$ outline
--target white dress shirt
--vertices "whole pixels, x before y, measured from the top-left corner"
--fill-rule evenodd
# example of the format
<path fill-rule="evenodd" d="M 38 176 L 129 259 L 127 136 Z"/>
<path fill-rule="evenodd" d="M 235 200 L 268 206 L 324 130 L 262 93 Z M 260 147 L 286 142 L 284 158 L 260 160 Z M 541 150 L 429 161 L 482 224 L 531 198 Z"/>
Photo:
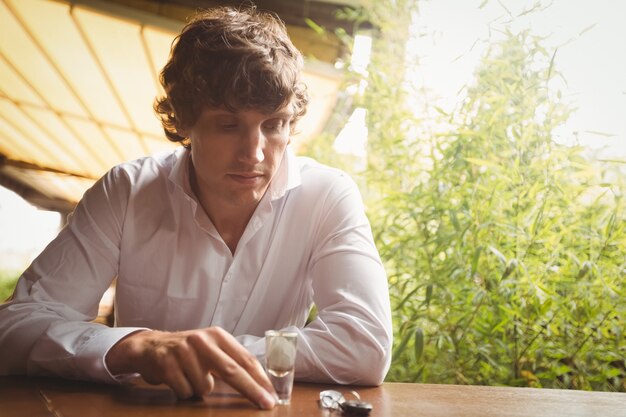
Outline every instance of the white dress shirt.
<path fill-rule="evenodd" d="M 87 191 L 62 231 L 23 274 L 18 283 L 12 301 L 0 306 L 0 373 L 41 374 L 109 382 L 116 380 L 108 371 L 103 360 L 109 348 L 126 335 L 141 328 L 175 331 L 218 325 L 234 335 L 250 351 L 262 361 L 265 331 L 269 329 L 290 329 L 298 332 L 296 375 L 297 380 L 351 384 L 381 384 L 391 360 L 392 329 L 386 276 L 377 252 L 356 184 L 343 172 L 294 155 L 288 149 L 275 176 L 242 235 L 233 255 L 190 190 L 188 171 L 190 160 L 189 151 L 181 147 L 173 152 L 132 161 L 113 168 Z M 116 325 L 113 329 L 93 322 L 101 296 L 117 275 L 115 306 Z M 304 326 L 313 302 L 318 307 L 318 318 Z"/>

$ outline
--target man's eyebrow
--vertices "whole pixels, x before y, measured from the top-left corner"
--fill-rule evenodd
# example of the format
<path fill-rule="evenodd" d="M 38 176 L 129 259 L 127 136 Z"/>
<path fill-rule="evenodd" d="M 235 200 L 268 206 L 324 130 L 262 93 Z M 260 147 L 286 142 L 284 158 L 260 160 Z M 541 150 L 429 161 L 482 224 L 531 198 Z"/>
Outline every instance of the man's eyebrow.
<path fill-rule="evenodd" d="M 293 118 L 294 114 L 294 112 L 293 111 L 285 110 L 284 111 L 280 111 L 275 113 L 273 113 L 269 116 L 280 118 L 285 118 L 289 119 Z"/>
<path fill-rule="evenodd" d="M 238 112 L 229 110 L 228 109 L 218 108 L 212 108 L 214 109 L 210 109 L 207 111 L 209 114 L 220 115 L 237 115 Z"/>

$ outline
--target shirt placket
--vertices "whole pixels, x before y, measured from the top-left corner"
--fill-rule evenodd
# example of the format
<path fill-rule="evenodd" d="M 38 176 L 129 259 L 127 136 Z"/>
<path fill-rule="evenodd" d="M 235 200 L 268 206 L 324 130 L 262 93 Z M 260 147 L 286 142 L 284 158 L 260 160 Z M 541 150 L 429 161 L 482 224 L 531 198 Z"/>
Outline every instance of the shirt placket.
<path fill-rule="evenodd" d="M 264 221 L 269 215 L 271 210 L 265 207 L 257 211 L 250 221 L 241 239 L 230 266 L 224 276 L 221 287 L 220 293 L 213 318 L 213 325 L 219 326 L 228 331 L 233 332 L 242 315 L 248 299 L 249 299 L 258 277 L 243 273 L 244 270 L 251 270 L 249 267 L 245 268 L 247 262 L 252 262 L 251 259 L 256 259 L 256 256 L 251 256 L 250 252 L 258 249 L 250 241 L 260 230 Z M 259 268 L 252 268 L 252 270 L 260 270 L 260 265 Z"/>

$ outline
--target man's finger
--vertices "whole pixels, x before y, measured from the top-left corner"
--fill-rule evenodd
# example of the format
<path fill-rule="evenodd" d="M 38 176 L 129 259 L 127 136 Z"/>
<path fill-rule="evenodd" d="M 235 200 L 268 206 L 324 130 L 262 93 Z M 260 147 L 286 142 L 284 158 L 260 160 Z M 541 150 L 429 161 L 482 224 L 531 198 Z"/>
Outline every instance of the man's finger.
<path fill-rule="evenodd" d="M 215 336 L 219 346 L 226 354 L 232 358 L 251 375 L 253 379 L 271 393 L 275 393 L 273 386 L 266 373 L 263 367 L 255 357 L 229 333 L 219 329 Z"/>
<path fill-rule="evenodd" d="M 251 377 L 267 391 L 273 394 L 275 393 L 273 386 L 263 367 L 255 357 L 251 354 L 240 344 L 233 338 L 234 343 L 226 343 L 225 345 L 221 346 L 225 353 L 236 361 Z"/>
<path fill-rule="evenodd" d="M 223 380 L 245 396 L 257 404 L 262 408 L 267 409 L 273 408 L 275 404 L 275 397 L 265 387 L 260 384 L 240 365 L 233 359 L 222 351 L 219 350 L 214 352 L 215 363 L 214 372 Z"/>
<path fill-rule="evenodd" d="M 168 366 L 163 369 L 162 382 L 169 386 L 173 390 L 177 397 L 183 399 L 190 398 L 194 393 L 193 389 L 186 376 L 176 362 Z"/>
<path fill-rule="evenodd" d="M 209 370 L 203 367 L 199 359 L 196 349 L 190 346 L 190 348 L 177 353 L 178 357 L 178 362 L 182 368 L 183 372 L 190 384 L 195 395 L 202 397 L 212 391 L 214 386 L 214 382 Z"/>
<path fill-rule="evenodd" d="M 206 340 L 202 342 L 195 338 L 191 339 L 190 343 L 195 344 L 198 351 L 203 353 L 199 356 L 199 360 L 206 363 L 214 374 L 262 408 L 267 409 L 273 408 L 275 404 L 275 398 L 268 378 L 261 369 L 262 377 L 258 375 L 259 371 L 256 366 L 254 372 L 255 378 L 248 372 L 249 364 L 246 369 L 236 360 L 225 352 L 232 351 L 231 344 L 238 345 L 244 350 L 247 355 L 249 354 L 234 338 L 225 336 L 226 332 L 219 330 L 212 332 L 212 341 L 215 345 Z M 268 390 L 265 384 L 258 383 L 257 378 L 266 380 L 271 390 Z M 241 356 L 240 350 L 238 356 Z"/>

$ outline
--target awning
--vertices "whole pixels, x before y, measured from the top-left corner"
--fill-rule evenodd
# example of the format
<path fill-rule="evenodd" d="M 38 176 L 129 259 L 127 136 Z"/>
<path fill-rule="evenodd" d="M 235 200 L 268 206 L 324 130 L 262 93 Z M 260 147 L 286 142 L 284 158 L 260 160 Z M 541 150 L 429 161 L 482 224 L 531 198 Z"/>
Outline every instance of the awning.
<path fill-rule="evenodd" d="M 173 148 L 177 145 L 167 141 L 152 108 L 154 98 L 162 93 L 158 80 L 158 73 L 166 61 L 172 41 L 185 22 L 114 4 L 97 1 L 0 0 L 0 184 L 12 189 L 42 208 L 69 211 L 91 184 L 113 166 L 123 161 Z M 306 116 L 299 126 L 300 133 L 295 139 L 296 144 L 321 133 L 334 106 L 340 79 L 331 62 L 338 54 L 339 46 L 322 39 L 310 29 L 288 26 L 294 42 L 304 53 L 335 48 L 328 61 L 307 59 L 305 77 L 311 97 L 311 102 Z"/>

